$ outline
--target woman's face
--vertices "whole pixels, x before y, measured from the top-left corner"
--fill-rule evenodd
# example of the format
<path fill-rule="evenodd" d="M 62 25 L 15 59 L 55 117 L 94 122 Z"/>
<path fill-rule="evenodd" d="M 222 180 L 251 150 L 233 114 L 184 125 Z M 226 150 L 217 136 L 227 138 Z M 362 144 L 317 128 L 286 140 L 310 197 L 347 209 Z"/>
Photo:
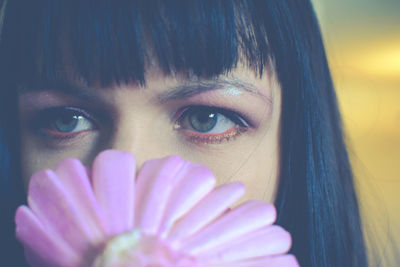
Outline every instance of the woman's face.
<path fill-rule="evenodd" d="M 146 77 L 146 86 L 142 87 L 135 84 L 115 85 L 108 88 L 89 88 L 85 84 L 77 82 L 70 86 L 70 92 L 63 92 L 54 88 L 32 91 L 26 88 L 19 91 L 19 104 L 21 128 L 22 162 L 23 179 L 26 186 L 32 173 L 45 168 L 54 168 L 58 161 L 67 157 L 79 158 L 88 167 L 98 152 L 107 149 L 116 149 L 134 153 L 139 168 L 147 159 L 176 154 L 190 161 L 204 164 L 213 171 L 219 184 L 231 181 L 241 181 L 245 184 L 247 191 L 245 199 L 262 199 L 273 202 L 277 181 L 279 158 L 279 129 L 281 98 L 279 83 L 266 73 L 260 79 L 253 71 L 241 66 L 233 70 L 227 75 L 222 75 L 214 79 L 194 79 L 166 76 L 157 70 L 149 70 Z"/>

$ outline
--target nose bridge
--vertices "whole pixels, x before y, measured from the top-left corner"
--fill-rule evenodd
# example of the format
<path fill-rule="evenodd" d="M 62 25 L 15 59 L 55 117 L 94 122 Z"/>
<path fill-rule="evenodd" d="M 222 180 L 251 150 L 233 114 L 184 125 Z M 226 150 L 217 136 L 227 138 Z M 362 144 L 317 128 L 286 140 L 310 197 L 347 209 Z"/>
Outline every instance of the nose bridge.
<path fill-rule="evenodd" d="M 112 149 L 119 150 L 131 153 L 136 157 L 137 168 L 140 168 L 144 162 L 152 158 L 157 158 L 165 156 L 159 139 L 157 135 L 153 133 L 151 120 L 133 117 L 129 117 L 121 120 L 107 142 L 107 149 Z"/>
<path fill-rule="evenodd" d="M 127 126 L 126 123 L 120 123 L 117 128 L 111 135 L 107 145 L 107 149 L 112 149 L 119 150 L 131 153 L 135 156 L 137 165 L 139 168 L 148 157 L 146 149 L 143 148 L 143 142 L 141 135 L 142 134 L 138 127 L 137 123 L 129 123 Z"/>
<path fill-rule="evenodd" d="M 126 89 L 122 88 L 114 93 L 114 100 L 117 105 L 113 123 L 105 141 L 103 149 L 112 149 L 119 150 L 131 153 L 135 156 L 138 168 L 147 160 L 154 158 L 164 157 L 171 150 L 167 143 L 163 135 L 168 127 L 163 116 L 163 111 L 159 106 L 155 106 L 151 100 L 153 95 L 145 90 L 141 91 Z"/>

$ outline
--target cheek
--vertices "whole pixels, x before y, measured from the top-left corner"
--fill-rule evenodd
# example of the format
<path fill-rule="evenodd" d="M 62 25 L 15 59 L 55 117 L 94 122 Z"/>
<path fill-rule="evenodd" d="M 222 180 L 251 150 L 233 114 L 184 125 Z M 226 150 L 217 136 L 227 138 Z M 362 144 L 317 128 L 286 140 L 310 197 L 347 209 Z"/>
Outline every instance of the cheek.
<path fill-rule="evenodd" d="M 264 200 L 270 203 L 274 203 L 275 195 L 278 183 L 278 167 L 279 169 L 278 154 L 268 156 L 263 153 L 259 153 L 252 158 L 251 162 L 243 166 L 243 167 L 238 173 L 235 177 L 236 180 L 241 180 L 245 184 L 247 193 L 242 201 L 254 199 Z"/>
<path fill-rule="evenodd" d="M 85 165 L 89 166 L 91 162 L 99 151 L 93 149 L 99 147 L 97 138 L 94 135 L 93 138 L 87 138 L 88 142 L 84 142 L 79 146 L 69 146 L 68 149 L 53 149 L 38 141 L 36 137 L 23 130 L 22 129 L 21 138 L 21 172 L 24 185 L 27 190 L 29 182 L 32 175 L 37 172 L 44 169 L 54 169 L 59 161 L 66 158 L 79 158 Z"/>
<path fill-rule="evenodd" d="M 230 182 L 239 181 L 243 183 L 246 188 L 246 192 L 241 202 L 252 199 L 264 200 L 270 203 L 274 202 L 276 189 L 278 184 L 279 164 L 279 159 L 280 155 L 278 131 L 276 127 L 258 138 L 250 138 L 241 142 L 234 147 L 226 148 L 218 150 L 208 150 L 201 153 L 197 152 L 180 153 L 185 159 L 203 164 L 210 168 L 216 177 L 219 185 Z"/>
<path fill-rule="evenodd" d="M 249 200 L 257 199 L 266 201 L 270 203 L 274 202 L 279 181 L 280 155 L 280 139 L 279 135 L 280 121 L 280 95 L 278 91 L 275 96 L 275 104 L 271 121 L 262 123 L 265 126 L 257 132 L 257 134 L 246 139 L 242 139 L 235 144 L 235 148 L 218 151 L 220 153 L 207 153 L 208 157 L 202 163 L 211 168 L 217 178 L 219 184 L 236 181 L 242 182 L 246 188 L 246 193 L 239 203 Z"/>
<path fill-rule="evenodd" d="M 234 174 L 231 176 L 230 181 L 241 181 L 246 186 L 246 193 L 244 197 L 241 201 L 242 202 L 253 199 L 264 200 L 270 203 L 274 202 L 278 182 L 279 164 L 279 148 L 277 140 L 265 138 L 253 151 L 250 151 L 247 157 L 241 157 L 242 161 Z"/>

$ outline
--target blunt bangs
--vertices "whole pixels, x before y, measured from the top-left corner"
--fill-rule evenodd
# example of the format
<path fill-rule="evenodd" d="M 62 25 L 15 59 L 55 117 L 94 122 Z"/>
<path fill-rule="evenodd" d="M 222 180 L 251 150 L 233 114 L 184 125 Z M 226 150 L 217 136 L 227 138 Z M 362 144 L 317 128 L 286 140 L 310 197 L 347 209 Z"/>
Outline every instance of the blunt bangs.
<path fill-rule="evenodd" d="M 20 83 L 40 87 L 77 76 L 88 84 L 99 83 L 104 87 L 114 82 L 123 83 L 135 82 L 145 84 L 146 69 L 155 65 L 167 75 L 172 75 L 179 72 L 188 76 L 203 77 L 212 77 L 228 72 L 241 61 L 256 72 L 261 75 L 271 58 L 269 52 L 266 32 L 263 27 L 258 26 L 263 24 L 253 16 L 255 7 L 252 1 L 217 1 L 213 0 L 191 1 L 178 0 L 116 1 L 105 0 L 77 1 L 42 0 L 38 1 L 14 0 L 8 3 L 1 50 L 2 56 L 2 74 L 8 73 L 4 78 L 13 79 L 12 84 Z"/>

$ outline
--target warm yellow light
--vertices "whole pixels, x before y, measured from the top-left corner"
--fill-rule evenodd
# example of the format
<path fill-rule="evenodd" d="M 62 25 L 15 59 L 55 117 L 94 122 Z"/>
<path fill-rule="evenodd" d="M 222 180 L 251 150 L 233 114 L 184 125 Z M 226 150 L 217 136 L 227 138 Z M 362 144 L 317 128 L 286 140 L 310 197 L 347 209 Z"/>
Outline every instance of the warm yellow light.
<path fill-rule="evenodd" d="M 400 76 L 400 44 L 396 47 L 383 47 L 375 52 L 372 47 L 371 50 L 372 50 L 370 55 L 366 54 L 361 61 L 359 67 L 363 70 L 367 71 L 369 73 L 377 75 L 392 76 Z"/>
<path fill-rule="evenodd" d="M 379 40 L 381 44 L 374 42 L 367 45 L 364 44 L 355 49 L 352 45 L 345 42 L 336 49 L 336 57 L 332 57 L 331 60 L 334 72 L 339 72 L 339 74 L 347 74 L 368 75 L 365 77 L 400 78 L 400 40 Z M 340 56 L 340 61 L 336 60 Z"/>

